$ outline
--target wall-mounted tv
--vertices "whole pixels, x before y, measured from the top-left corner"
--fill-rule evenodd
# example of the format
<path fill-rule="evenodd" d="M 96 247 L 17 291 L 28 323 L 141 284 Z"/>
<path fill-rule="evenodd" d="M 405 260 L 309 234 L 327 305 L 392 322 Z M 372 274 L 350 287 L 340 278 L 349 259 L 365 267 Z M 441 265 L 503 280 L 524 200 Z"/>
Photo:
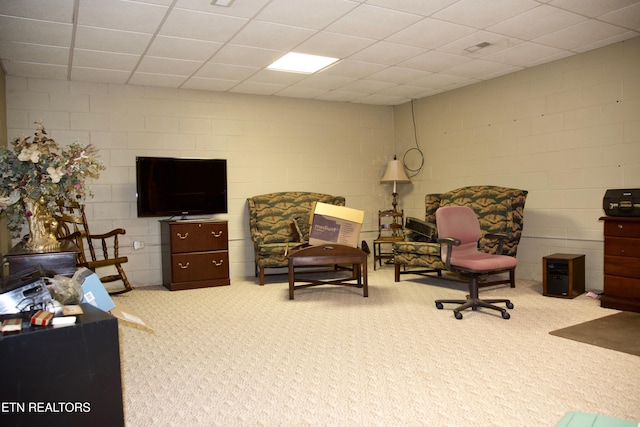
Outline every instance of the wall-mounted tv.
<path fill-rule="evenodd" d="M 165 157 L 136 157 L 136 166 L 137 210 L 138 217 L 177 216 L 185 217 L 189 215 L 205 215 L 227 213 L 227 176 L 226 159 L 169 158 Z"/>

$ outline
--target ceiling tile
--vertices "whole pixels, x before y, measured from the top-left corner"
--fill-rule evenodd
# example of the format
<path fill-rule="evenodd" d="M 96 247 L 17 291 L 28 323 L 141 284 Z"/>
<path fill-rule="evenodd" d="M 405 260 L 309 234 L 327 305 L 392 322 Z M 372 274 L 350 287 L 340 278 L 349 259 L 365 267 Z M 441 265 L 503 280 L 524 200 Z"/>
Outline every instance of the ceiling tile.
<path fill-rule="evenodd" d="M 321 72 L 324 74 L 342 76 L 355 79 L 364 77 L 381 70 L 387 66 L 381 64 L 350 60 L 343 60 Z"/>
<path fill-rule="evenodd" d="M 344 15 L 354 8 L 356 4 L 350 1 L 342 0 L 324 0 L 320 2 L 316 0 L 272 0 L 256 17 L 256 19 L 276 23 L 318 30 L 325 27 Z"/>
<path fill-rule="evenodd" d="M 183 76 L 179 76 L 159 74 L 144 73 L 140 72 L 136 72 L 130 79 L 128 82 L 130 84 L 146 86 L 159 87 L 164 87 L 177 88 L 181 86 L 185 79 Z"/>
<path fill-rule="evenodd" d="M 81 0 L 79 8 L 77 21 L 78 25 L 147 33 L 154 33 L 164 17 L 168 9 L 167 7 L 128 1 Z M 139 19 L 142 15 L 145 19 Z"/>
<path fill-rule="evenodd" d="M 69 47 L 72 39 L 73 25 L 20 18 L 13 18 L 5 16 L 0 16 L 0 40 L 9 41 L 19 41 L 25 43 L 42 44 L 56 46 Z"/>
<path fill-rule="evenodd" d="M 63 47 L 21 43 L 0 41 L 0 57 L 13 61 L 39 63 L 68 66 L 69 55 L 70 49 Z"/>
<path fill-rule="evenodd" d="M 297 52 L 311 54 L 341 58 L 345 58 L 359 51 L 376 42 L 377 40 L 328 32 L 318 32 L 295 48 Z"/>
<path fill-rule="evenodd" d="M 121 70 L 131 72 L 139 61 L 139 55 L 135 55 L 79 49 L 75 49 L 73 57 L 73 65 L 79 67 L 87 68 L 108 69 Z"/>
<path fill-rule="evenodd" d="M 447 74 L 455 76 L 460 76 L 470 78 L 478 78 L 482 79 L 487 74 L 499 73 L 503 70 L 507 70 L 511 68 L 511 66 L 496 62 L 484 60 L 475 60 L 475 61 L 456 66 L 443 71 Z"/>
<path fill-rule="evenodd" d="M 436 51 L 436 50 L 427 52 L 412 59 L 399 64 L 400 66 L 430 72 L 437 72 L 471 61 L 473 58 L 466 56 L 457 55 Z"/>
<path fill-rule="evenodd" d="M 438 50 L 462 56 L 467 56 L 471 58 L 481 58 L 504 49 L 507 49 L 520 44 L 523 40 L 507 36 L 484 31 L 478 31 L 442 46 L 438 48 Z M 482 43 L 489 43 L 490 45 L 474 52 L 470 52 L 465 49 L 478 45 Z"/>
<path fill-rule="evenodd" d="M 157 36 L 147 50 L 146 54 L 153 56 L 160 57 L 202 61 L 208 60 L 222 45 L 222 43 L 210 42 L 206 41 L 180 38 L 163 36 Z"/>
<path fill-rule="evenodd" d="M 92 27 L 78 26 L 76 33 L 76 37 L 75 48 L 82 49 L 130 54 L 143 54 L 151 39 L 151 35 L 146 33 L 136 33 Z"/>
<path fill-rule="evenodd" d="M 518 38 L 522 40 L 531 40 L 559 30 L 567 26 L 571 26 L 587 19 L 586 17 L 557 8 L 545 5 L 532 9 L 487 28 L 488 31 L 507 35 Z"/>
<path fill-rule="evenodd" d="M 269 49 L 274 49 L 288 51 L 313 35 L 316 32 L 313 30 L 290 26 L 259 21 L 251 21 L 230 41 L 234 44 Z"/>
<path fill-rule="evenodd" d="M 387 9 L 371 6 L 365 4 L 352 11 L 325 29 L 328 31 L 355 36 L 377 39 L 380 40 L 420 20 L 421 16 L 401 12 L 391 11 Z"/>
<path fill-rule="evenodd" d="M 483 29 L 494 24 L 522 13 L 539 5 L 540 4 L 532 0 L 460 0 L 454 4 L 431 16 L 434 18 L 469 26 L 478 29 Z"/>
<path fill-rule="evenodd" d="M 211 42 L 227 42 L 241 27 L 247 23 L 246 19 L 180 9 L 175 9 L 170 14 L 158 34 L 162 35 L 192 39 L 203 40 Z"/>
<path fill-rule="evenodd" d="M 600 20 L 616 25 L 637 31 L 640 31 L 640 1 L 634 4 L 629 6 L 606 14 L 599 17 Z"/>
<path fill-rule="evenodd" d="M 27 62 L 11 61 L 2 61 L 6 71 L 9 75 L 29 77 L 53 79 L 67 79 L 67 67 L 53 64 L 44 64 Z"/>
<path fill-rule="evenodd" d="M 459 0 L 431 0 L 427 1 L 423 0 L 368 0 L 367 3 L 373 5 L 424 16 L 428 16 L 449 6 Z"/>
<path fill-rule="evenodd" d="M 271 50 L 227 44 L 220 49 L 213 57 L 210 62 L 243 66 L 263 68 L 269 65 L 286 53 L 285 51 Z"/>
<path fill-rule="evenodd" d="M 71 77 L 74 80 L 80 81 L 104 83 L 119 84 L 126 84 L 131 72 L 119 70 L 109 70 L 105 69 L 85 68 L 76 66 L 72 68 Z"/>
<path fill-rule="evenodd" d="M 74 2 L 66 0 L 47 0 L 47 4 L 44 8 L 41 0 L 2 0 L 0 3 L 0 15 L 10 15 L 20 17 L 71 24 L 73 17 L 73 8 Z"/>
<path fill-rule="evenodd" d="M 243 18 L 251 18 L 256 16 L 259 11 L 263 9 L 265 5 L 272 0 L 252 0 L 248 1 L 244 0 L 240 1 L 235 1 L 232 7 L 225 7 L 213 5 L 211 0 L 177 0 L 175 7 L 177 9 L 183 9 L 218 14 L 218 15 L 233 16 Z"/>
<path fill-rule="evenodd" d="M 425 52 L 425 49 L 416 47 L 381 41 L 370 46 L 351 56 L 351 59 L 368 62 L 377 62 L 388 65 L 394 65 L 419 55 Z"/>
<path fill-rule="evenodd" d="M 166 74 L 174 76 L 191 76 L 202 64 L 202 62 L 177 59 L 153 57 L 151 56 L 145 56 L 140 62 L 136 71 L 141 73 L 162 74 Z"/>
<path fill-rule="evenodd" d="M 203 65 L 194 75 L 197 78 L 201 78 L 225 80 L 235 80 L 237 81 L 246 79 L 261 69 L 257 67 L 245 67 L 233 65 L 213 63 L 210 62 Z"/>
<path fill-rule="evenodd" d="M 532 62 L 539 61 L 545 61 L 546 58 L 560 58 L 566 56 L 567 52 L 563 50 L 530 42 L 525 42 L 516 46 L 485 57 L 485 59 L 492 61 L 524 67 L 529 66 Z"/>
<path fill-rule="evenodd" d="M 184 83 L 180 88 L 198 90 L 217 91 L 222 92 L 227 91 L 231 89 L 238 84 L 238 81 L 231 81 L 227 80 L 193 77 Z"/>
<path fill-rule="evenodd" d="M 427 49 L 435 49 L 445 44 L 450 43 L 477 31 L 476 29 L 464 26 L 429 18 L 425 18 L 419 22 L 406 28 L 387 38 L 387 40 L 396 43 L 419 47 Z"/>
<path fill-rule="evenodd" d="M 593 18 L 603 15 L 636 3 L 637 3 L 637 0 L 568 0 L 553 0 L 550 4 L 557 7 Z"/>
<path fill-rule="evenodd" d="M 390 67 L 375 73 L 368 75 L 367 79 L 376 81 L 380 81 L 398 84 L 403 84 L 408 82 L 425 76 L 430 73 L 409 68 L 395 67 Z"/>
<path fill-rule="evenodd" d="M 534 40 L 537 43 L 547 45 L 561 49 L 570 50 L 577 50 L 584 46 L 595 42 L 599 39 L 613 37 L 613 36 L 622 34 L 626 31 L 618 27 L 606 23 L 593 20 L 589 20 L 580 23 L 541 37 Z"/>

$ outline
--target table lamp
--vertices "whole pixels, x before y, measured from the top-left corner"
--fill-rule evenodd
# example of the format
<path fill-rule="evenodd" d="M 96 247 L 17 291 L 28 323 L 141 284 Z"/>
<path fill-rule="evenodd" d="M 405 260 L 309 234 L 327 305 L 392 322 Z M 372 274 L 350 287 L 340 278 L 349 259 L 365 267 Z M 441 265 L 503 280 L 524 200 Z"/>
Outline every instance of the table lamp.
<path fill-rule="evenodd" d="M 394 211 L 397 211 L 397 204 L 398 206 L 397 197 L 398 196 L 397 189 L 397 183 L 410 183 L 410 180 L 405 173 L 404 168 L 400 161 L 396 159 L 396 157 L 394 154 L 394 159 L 388 162 L 385 174 L 384 175 L 381 180 L 381 183 L 386 183 L 393 182 L 393 190 L 392 194 L 393 198 L 393 202 L 392 203 Z"/>

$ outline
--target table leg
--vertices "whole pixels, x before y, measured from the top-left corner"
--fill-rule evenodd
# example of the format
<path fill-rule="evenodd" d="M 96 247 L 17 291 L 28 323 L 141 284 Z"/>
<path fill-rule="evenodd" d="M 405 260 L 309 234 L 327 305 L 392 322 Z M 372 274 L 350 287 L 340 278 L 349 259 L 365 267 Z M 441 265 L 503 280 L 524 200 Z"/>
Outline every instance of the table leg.
<path fill-rule="evenodd" d="M 293 263 L 289 262 L 288 269 L 289 289 L 289 299 L 292 300 L 294 299 L 294 284 L 295 280 L 294 269 Z"/>
<path fill-rule="evenodd" d="M 364 297 L 368 297 L 368 285 L 367 264 L 367 260 L 366 257 L 362 263 L 363 286 L 363 295 Z"/>

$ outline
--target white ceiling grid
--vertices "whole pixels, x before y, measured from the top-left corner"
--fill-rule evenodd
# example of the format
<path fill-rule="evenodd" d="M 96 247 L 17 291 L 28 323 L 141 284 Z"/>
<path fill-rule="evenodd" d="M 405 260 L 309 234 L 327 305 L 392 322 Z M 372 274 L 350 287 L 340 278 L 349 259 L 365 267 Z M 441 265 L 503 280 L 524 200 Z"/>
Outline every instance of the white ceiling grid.
<path fill-rule="evenodd" d="M 0 62 L 7 75 L 179 88 L 332 100 L 371 104 L 394 105 L 489 79 L 600 47 L 640 35 L 640 0 L 235 0 L 230 7 L 214 6 L 207 0 L 0 0 Z M 266 70 L 267 66 L 289 51 L 338 57 L 341 61 L 326 70 L 310 75 Z M 475 52 L 465 50 L 484 41 L 491 45 Z"/>

